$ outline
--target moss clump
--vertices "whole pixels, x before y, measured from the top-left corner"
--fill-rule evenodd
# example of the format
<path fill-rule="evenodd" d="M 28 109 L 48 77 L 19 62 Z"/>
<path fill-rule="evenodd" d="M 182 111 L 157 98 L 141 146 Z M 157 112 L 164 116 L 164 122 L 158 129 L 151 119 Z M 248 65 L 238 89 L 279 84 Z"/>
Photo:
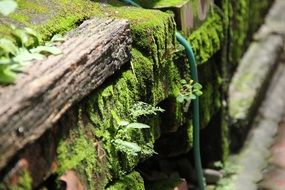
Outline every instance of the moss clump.
<path fill-rule="evenodd" d="M 144 183 L 143 179 L 138 172 L 135 171 L 121 178 L 113 185 L 112 185 L 105 189 L 107 190 L 145 190 Z"/>
<path fill-rule="evenodd" d="M 103 10 L 111 15 L 115 15 L 117 19 L 118 18 L 125 18 L 130 20 L 131 27 L 132 31 L 133 42 L 133 46 L 141 52 L 145 56 L 151 60 L 156 64 L 161 64 L 158 62 L 164 59 L 168 59 L 171 57 L 170 53 L 174 50 L 175 38 L 175 22 L 172 14 L 166 13 L 156 10 L 149 10 L 132 7 L 124 7 L 123 9 L 112 7 L 108 7 Z"/>
<path fill-rule="evenodd" d="M 86 176 L 86 180 L 85 183 L 90 190 L 94 189 L 94 183 L 93 176 L 95 171 L 94 170 L 98 166 L 96 163 L 97 157 L 97 153 L 95 145 L 95 139 L 93 143 L 92 140 L 84 135 L 82 129 L 78 128 L 76 130 L 72 130 L 70 134 L 70 139 L 66 141 L 61 141 L 61 142 L 57 149 L 59 166 L 58 172 L 61 176 L 65 171 L 70 170 L 75 170 L 82 175 Z"/>
<path fill-rule="evenodd" d="M 188 38 L 190 42 L 196 57 L 196 60 L 198 64 L 204 63 L 215 53 L 221 48 L 221 45 L 224 37 L 223 32 L 223 23 L 222 16 L 217 13 L 214 13 L 211 17 L 207 18 L 207 19 L 204 24 L 191 34 L 189 38 Z"/>
<path fill-rule="evenodd" d="M 221 6 L 223 10 L 224 16 L 224 21 L 225 27 L 228 31 L 228 40 L 225 44 L 226 53 L 222 56 L 227 58 L 227 64 L 229 61 L 229 75 L 233 75 L 232 74 L 248 45 L 253 34 L 264 20 L 264 16 L 271 2 L 266 0 L 242 0 L 236 1 L 222 0 Z"/>
<path fill-rule="evenodd" d="M 234 14 L 231 16 L 234 16 L 230 19 L 232 20 L 230 32 L 231 41 L 230 46 L 230 61 L 234 63 L 234 65 L 236 65 L 238 60 L 240 59 L 247 45 L 246 41 L 248 36 L 249 24 L 249 14 L 250 10 L 248 9 L 251 9 L 249 5 L 249 0 L 241 0 L 239 1 L 233 1 L 232 4 Z"/>
<path fill-rule="evenodd" d="M 87 19 L 93 17 L 91 16 L 95 16 L 99 17 L 103 15 L 103 11 L 100 11 L 100 7 L 98 3 L 95 3 L 91 1 L 75 0 L 73 1 L 69 0 L 65 0 L 57 1 L 53 0 L 52 2 L 54 9 L 52 12 L 49 8 L 49 14 L 46 14 L 50 17 L 45 21 L 40 23 L 40 25 L 35 27 L 43 36 L 45 38 L 51 37 L 53 35 L 57 33 L 64 33 L 76 27 L 80 23 Z M 55 14 L 56 16 L 53 15 Z"/>
<path fill-rule="evenodd" d="M 201 126 L 202 128 L 206 127 L 214 115 L 220 110 L 221 106 L 221 93 L 220 91 L 222 87 L 222 84 L 220 80 L 219 66 L 215 60 L 211 59 L 206 63 L 198 66 L 198 70 L 200 75 L 200 83 L 201 83 L 203 87 L 202 89 L 203 93 L 200 97 L 200 108 Z"/>
<path fill-rule="evenodd" d="M 250 35 L 257 31 L 258 27 L 262 24 L 264 20 L 264 16 L 269 7 L 270 7 L 271 3 L 270 1 L 264 0 L 253 0 L 249 2 L 251 8 L 250 10 L 249 17 L 250 26 L 249 24 Z"/>

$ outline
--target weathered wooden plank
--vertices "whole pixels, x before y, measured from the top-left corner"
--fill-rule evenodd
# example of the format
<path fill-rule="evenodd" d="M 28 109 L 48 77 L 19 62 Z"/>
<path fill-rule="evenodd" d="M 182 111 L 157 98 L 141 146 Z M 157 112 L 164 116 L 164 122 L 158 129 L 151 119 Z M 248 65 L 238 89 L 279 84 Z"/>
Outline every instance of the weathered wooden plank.
<path fill-rule="evenodd" d="M 94 18 L 83 23 L 80 27 L 69 34 L 67 40 L 58 47 L 63 50 L 63 54 L 55 56 L 49 56 L 46 60 L 34 63 L 28 66 L 24 72 L 18 76 L 16 84 L 0 88 L 0 156 L 0 170 L 7 162 L 16 152 L 27 144 L 32 142 L 36 139 L 55 123 L 66 110 L 75 102 L 79 100 L 103 83 L 106 78 L 110 76 L 125 63 L 130 60 L 131 37 L 130 36 L 129 23 L 125 20 L 103 19 Z"/>
<path fill-rule="evenodd" d="M 175 15 L 175 19 L 177 26 L 177 28 L 183 32 L 187 36 L 191 34 L 191 32 L 201 26 L 206 19 L 207 15 L 210 15 L 210 9 L 212 8 L 213 4 L 213 0 L 202 0 L 196 3 L 190 0 L 181 0 L 180 2 L 174 3 L 159 3 L 153 7 L 164 11 L 167 10 L 172 10 Z"/>

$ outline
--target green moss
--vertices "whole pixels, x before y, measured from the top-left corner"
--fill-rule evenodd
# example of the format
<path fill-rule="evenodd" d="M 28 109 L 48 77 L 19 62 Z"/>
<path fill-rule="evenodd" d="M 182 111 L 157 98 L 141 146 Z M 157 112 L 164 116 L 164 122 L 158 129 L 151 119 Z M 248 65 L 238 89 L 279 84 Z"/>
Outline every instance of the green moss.
<path fill-rule="evenodd" d="M 27 24 L 29 21 L 29 17 L 25 15 L 22 15 L 18 13 L 14 13 L 9 16 L 14 20 L 18 21 L 18 22 Z"/>
<path fill-rule="evenodd" d="M 249 14 L 249 18 L 251 18 L 249 21 L 250 23 L 249 28 L 251 36 L 254 32 L 256 32 L 259 26 L 263 23 L 264 19 L 264 17 L 266 13 L 272 2 L 265 0 L 253 0 L 249 2 L 251 9 Z"/>
<path fill-rule="evenodd" d="M 178 6 L 188 1 L 189 0 L 135 0 L 136 4 L 137 3 L 143 7 L 153 8 L 154 7 L 165 7 Z"/>
<path fill-rule="evenodd" d="M 84 136 L 83 131 L 79 128 L 76 130 L 71 131 L 70 137 L 73 137 L 68 141 L 62 141 L 58 147 L 57 151 L 58 155 L 59 169 L 58 168 L 59 175 L 63 175 L 65 171 L 70 170 L 74 170 L 80 173 L 82 172 L 85 176 L 87 176 L 85 184 L 88 184 L 88 189 L 94 189 L 94 183 L 93 178 L 94 170 L 96 167 L 97 153 L 96 148 L 94 145 L 95 142 L 90 141 L 92 140 Z"/>
<path fill-rule="evenodd" d="M 253 34 L 258 28 L 263 21 L 266 11 L 271 3 L 270 1 L 264 0 L 261 1 L 257 0 L 245 0 L 233 1 L 223 0 L 223 9 L 225 13 L 225 20 L 229 27 L 229 38 L 228 45 L 229 43 L 228 50 L 228 62 L 230 62 L 231 72 L 237 65 L 239 61 L 247 47 Z"/>
<path fill-rule="evenodd" d="M 144 183 L 143 179 L 138 172 L 134 171 L 118 180 L 114 185 L 109 186 L 106 190 L 145 190 Z"/>
<path fill-rule="evenodd" d="M 221 94 L 220 89 L 221 91 L 222 84 L 220 80 L 219 66 L 215 60 L 211 59 L 206 63 L 198 66 L 198 71 L 200 75 L 200 82 L 203 86 L 202 90 L 203 94 L 200 97 L 200 115 L 201 119 L 200 123 L 202 128 L 206 127 L 214 115 L 220 110 L 221 106 Z"/>
<path fill-rule="evenodd" d="M 187 121 L 188 126 L 187 129 L 187 138 L 190 149 L 192 148 L 193 142 L 193 127 L 192 120 L 188 120 L 190 121 Z"/>
<path fill-rule="evenodd" d="M 156 10 L 148 10 L 132 7 L 120 9 L 114 7 L 110 7 L 110 9 L 105 10 L 111 15 L 115 15 L 119 18 L 125 18 L 129 19 L 131 23 L 132 35 L 134 40 L 133 45 L 139 50 L 147 57 L 153 61 L 158 65 L 160 60 L 170 58 L 170 52 L 174 50 L 175 34 L 174 36 L 175 28 L 175 24 L 174 19 L 172 14 L 164 13 L 160 11 Z M 118 14 L 114 14 L 115 11 Z"/>
<path fill-rule="evenodd" d="M 106 83 L 92 95 L 87 102 L 88 116 L 96 128 L 94 130 L 97 137 L 102 140 L 109 164 L 109 170 L 114 179 L 118 178 L 131 171 L 139 162 L 144 160 L 150 156 L 148 151 L 143 151 L 136 156 L 126 154 L 117 150 L 112 142 L 113 138 L 117 138 L 116 134 L 119 129 L 118 120 L 125 120 L 129 121 L 130 117 L 130 109 L 136 101 L 143 101 L 153 105 L 156 105 L 165 99 L 177 95 L 179 88 L 179 82 L 182 78 L 179 67 L 172 61 L 172 56 L 175 49 L 175 39 L 174 35 L 175 27 L 172 15 L 163 13 L 161 18 L 155 22 L 151 21 L 135 24 L 130 24 L 133 30 L 134 42 L 134 48 L 132 51 L 132 64 L 118 76 L 108 83 Z M 149 118 L 145 118 L 142 122 L 149 124 L 152 128 L 143 131 L 137 130 L 127 134 L 121 139 L 126 141 L 135 142 L 144 149 L 153 148 L 154 140 L 159 137 L 157 122 L 157 117 Z M 145 35 L 146 31 L 150 32 Z M 181 68 L 186 67 L 181 65 Z M 126 14 L 132 14 L 129 12 Z"/>
<path fill-rule="evenodd" d="M 241 0 L 239 1 L 233 2 L 233 8 L 235 13 L 233 16 L 232 26 L 232 30 L 230 32 L 232 40 L 232 49 L 230 59 L 231 57 L 233 61 L 238 61 L 241 57 L 247 45 L 246 41 L 247 39 L 249 27 L 249 21 L 248 23 L 249 17 L 249 8 L 250 10 L 249 1 L 247 0 Z"/>
<path fill-rule="evenodd" d="M 40 1 L 35 1 L 23 0 L 19 0 L 17 1 L 18 5 L 18 9 L 22 11 L 26 10 L 27 11 L 30 13 L 46 13 L 48 9 L 46 8 L 48 7 L 42 6 L 42 5 Z"/>
<path fill-rule="evenodd" d="M 122 73 L 122 77 L 118 78 L 113 84 L 109 85 L 96 93 L 88 103 L 88 114 L 92 123 L 96 126 L 95 133 L 97 137 L 103 141 L 106 152 L 108 156 L 109 164 L 109 168 L 112 175 L 116 178 L 123 175 L 127 172 L 131 171 L 136 164 L 142 159 L 149 155 L 145 154 L 142 152 L 137 156 L 133 155 L 129 155 L 122 152 L 118 151 L 112 142 L 117 136 L 117 132 L 119 129 L 118 120 L 125 120 L 130 121 L 130 113 L 128 112 L 139 96 L 137 79 L 131 70 Z M 134 131 L 130 131 L 130 133 L 126 133 L 122 140 L 134 142 L 143 147 L 148 144 L 151 148 L 153 145 L 153 138 L 149 130 L 144 130 L 145 134 L 143 134 L 139 129 Z"/>
<path fill-rule="evenodd" d="M 189 40 L 190 42 L 196 57 L 197 64 L 204 63 L 215 53 L 221 48 L 221 45 L 224 37 L 223 32 L 223 21 L 221 16 L 217 13 L 215 13 L 205 21 L 205 23 L 190 35 Z"/>
<path fill-rule="evenodd" d="M 169 45 L 173 45 L 175 40 L 175 24 L 173 19 L 173 15 L 156 10 L 146 10 L 130 6 L 128 7 L 122 7 L 123 4 L 116 1 L 110 1 L 111 5 L 102 6 L 101 4 L 93 1 L 87 1 L 79 0 L 73 1 L 69 0 L 53 1 L 45 4 L 43 0 L 32 2 L 21 0 L 20 3 L 19 9 L 12 17 L 21 24 L 28 25 L 29 27 L 33 27 L 41 33 L 44 39 L 48 39 L 53 35 L 57 33 L 64 33 L 75 27 L 80 22 L 93 16 L 102 17 L 106 17 L 124 18 L 130 20 L 133 39 L 140 39 L 138 40 L 134 40 L 134 44 L 143 54 L 149 58 L 153 59 L 156 64 L 162 57 L 169 56 L 169 51 L 175 47 L 168 47 Z M 221 30 L 218 29 L 219 21 L 219 17 L 213 17 L 216 19 L 210 19 L 197 31 L 190 36 L 190 40 L 197 55 L 197 60 L 200 62 L 205 62 L 220 46 Z M 176 1 L 171 1 L 171 3 L 176 3 Z M 34 7 L 32 9 L 28 7 Z M 28 12 L 32 10 L 34 12 Z"/>
<path fill-rule="evenodd" d="M 44 3 L 40 1 L 20 0 L 19 0 L 17 1 L 18 5 L 16 12 L 8 16 L 14 20 L 12 21 L 15 21 L 22 25 L 28 25 L 34 22 L 34 15 L 39 15 L 37 16 L 44 14 L 48 12 L 48 7 L 42 4 Z"/>

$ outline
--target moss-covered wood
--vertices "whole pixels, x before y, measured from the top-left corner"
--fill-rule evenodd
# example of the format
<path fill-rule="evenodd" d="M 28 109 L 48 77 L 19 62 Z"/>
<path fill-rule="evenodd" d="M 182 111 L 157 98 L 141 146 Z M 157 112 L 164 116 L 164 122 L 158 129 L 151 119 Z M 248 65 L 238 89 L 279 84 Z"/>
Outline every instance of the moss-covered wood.
<path fill-rule="evenodd" d="M 1 93 L 0 100 L 1 104 L 0 115 L 0 124 L 1 128 L 0 139 L 0 154 L 1 152 L 0 168 L 2 168 L 13 155 L 20 149 L 40 136 L 58 120 L 61 116 L 74 102 L 78 101 L 100 85 L 126 62 L 130 60 L 130 48 L 131 42 L 129 26 L 126 21 L 122 21 L 98 19 L 95 19 L 85 22 L 75 31 L 70 34 L 65 42 L 58 47 L 62 50 L 62 54 L 55 56 L 51 56 L 43 61 L 33 63 L 27 66 L 24 73 L 20 75 L 14 85 L 7 86 L 0 89 Z"/>

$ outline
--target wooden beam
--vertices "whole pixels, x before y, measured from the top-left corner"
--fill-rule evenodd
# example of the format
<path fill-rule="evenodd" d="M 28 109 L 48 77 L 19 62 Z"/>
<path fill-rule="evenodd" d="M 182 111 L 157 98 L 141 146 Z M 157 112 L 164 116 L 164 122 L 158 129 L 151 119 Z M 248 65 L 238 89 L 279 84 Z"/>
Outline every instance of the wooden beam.
<path fill-rule="evenodd" d="M 212 4 L 213 6 L 213 0 L 202 0 L 194 2 L 195 1 L 187 0 L 182 0 L 176 4 L 172 4 L 166 3 L 165 5 L 162 3 L 154 6 L 154 8 L 156 8 L 164 11 L 169 10 L 173 11 L 175 15 L 175 19 L 177 26 L 178 30 L 181 30 L 184 34 L 188 36 L 194 30 L 198 28 L 198 27 L 202 25 L 206 18 L 210 13 L 209 14 Z"/>
<path fill-rule="evenodd" d="M 103 19 L 94 18 L 94 19 L 83 22 L 79 28 L 69 33 L 66 41 L 58 46 L 64 53 L 56 56 L 49 56 L 46 60 L 33 63 L 28 66 L 18 77 L 15 85 L 5 86 L 0 87 L 0 169 L 4 167 L 12 156 L 16 154 L 21 148 L 37 139 L 59 119 L 65 111 L 78 101 L 95 89 L 124 64 L 130 60 L 131 39 L 129 25 L 126 20 Z"/>

